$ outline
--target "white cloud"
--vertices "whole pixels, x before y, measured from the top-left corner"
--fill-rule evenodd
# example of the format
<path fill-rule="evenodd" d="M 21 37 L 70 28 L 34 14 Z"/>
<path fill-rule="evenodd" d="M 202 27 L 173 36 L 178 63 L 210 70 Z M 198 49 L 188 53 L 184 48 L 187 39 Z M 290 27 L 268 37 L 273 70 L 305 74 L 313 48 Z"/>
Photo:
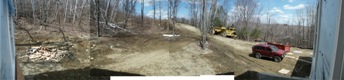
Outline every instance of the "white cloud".
<path fill-rule="evenodd" d="M 202 0 L 195 0 L 195 2 L 192 1 L 194 0 L 180 0 L 184 3 L 193 4 L 202 4 Z M 207 3 L 211 3 L 211 0 L 206 0 Z"/>
<path fill-rule="evenodd" d="M 276 23 L 285 24 L 290 24 L 294 21 L 295 21 L 292 14 L 280 14 L 282 15 L 277 15 L 279 16 L 275 17 L 275 20 L 278 22 Z"/>
<path fill-rule="evenodd" d="M 284 14 L 279 16 L 281 17 L 281 18 L 286 20 L 287 19 L 291 18 L 292 15 L 290 14 Z"/>
<path fill-rule="evenodd" d="M 300 4 L 296 6 L 291 6 L 287 4 L 287 5 L 282 6 L 285 8 L 283 9 L 301 9 L 305 7 L 305 5 L 304 4 Z"/>
<path fill-rule="evenodd" d="M 161 10 L 161 18 L 163 19 L 167 19 L 168 15 L 167 16 L 167 11 Z M 150 10 L 146 15 L 147 16 L 153 18 L 154 14 L 154 10 Z M 155 10 L 155 18 L 159 18 L 160 12 L 160 10 Z"/>
<path fill-rule="evenodd" d="M 144 6 L 152 6 L 153 5 L 153 1 L 152 3 L 153 0 L 144 0 Z M 158 4 L 159 2 L 160 1 L 165 1 L 167 0 L 155 0 L 156 2 L 154 3 Z M 136 0 L 139 1 L 137 2 L 141 4 L 143 1 L 141 0 Z"/>
<path fill-rule="evenodd" d="M 267 19 L 268 17 L 272 17 L 271 13 L 270 15 L 266 14 L 261 14 L 259 15 L 254 15 L 255 18 L 259 18 L 262 23 L 267 23 L 268 22 Z"/>
<path fill-rule="evenodd" d="M 276 7 L 273 8 L 273 9 L 268 12 L 277 13 L 283 14 L 284 12 L 280 9 Z"/>
<path fill-rule="evenodd" d="M 296 0 L 281 0 L 283 1 L 294 2 Z"/>
<path fill-rule="evenodd" d="M 268 23 L 268 17 L 270 17 L 270 21 L 271 23 L 286 24 L 290 24 L 290 26 L 293 22 L 294 24 L 296 23 L 296 19 L 293 14 L 288 14 L 282 13 L 284 14 L 278 14 L 274 15 L 270 14 L 266 14 L 254 15 L 255 17 L 259 17 L 260 21 L 263 23 Z"/>
<path fill-rule="evenodd" d="M 179 17 L 179 18 L 183 18 L 188 19 L 190 18 L 190 16 L 182 15 L 180 16 Z"/>

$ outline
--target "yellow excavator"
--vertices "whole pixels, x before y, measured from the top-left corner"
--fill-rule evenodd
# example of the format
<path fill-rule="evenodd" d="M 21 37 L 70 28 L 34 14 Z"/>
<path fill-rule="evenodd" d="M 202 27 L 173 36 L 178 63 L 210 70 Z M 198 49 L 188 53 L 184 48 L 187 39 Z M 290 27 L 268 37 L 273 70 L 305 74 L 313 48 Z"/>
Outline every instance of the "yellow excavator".
<path fill-rule="evenodd" d="M 222 35 L 220 36 L 226 37 L 230 37 L 234 38 L 237 37 L 235 29 L 233 26 L 233 25 L 227 29 L 225 26 L 215 27 L 213 27 L 212 32 L 213 35 L 220 33 Z"/>

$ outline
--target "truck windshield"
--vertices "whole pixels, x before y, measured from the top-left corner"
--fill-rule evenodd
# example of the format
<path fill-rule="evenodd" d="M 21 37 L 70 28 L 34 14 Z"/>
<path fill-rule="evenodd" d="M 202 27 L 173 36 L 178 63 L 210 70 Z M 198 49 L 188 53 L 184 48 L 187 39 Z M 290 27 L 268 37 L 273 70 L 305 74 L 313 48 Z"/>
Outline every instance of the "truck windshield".
<path fill-rule="evenodd" d="M 276 46 L 272 45 L 270 47 L 272 50 L 272 52 L 276 52 L 278 49 Z"/>

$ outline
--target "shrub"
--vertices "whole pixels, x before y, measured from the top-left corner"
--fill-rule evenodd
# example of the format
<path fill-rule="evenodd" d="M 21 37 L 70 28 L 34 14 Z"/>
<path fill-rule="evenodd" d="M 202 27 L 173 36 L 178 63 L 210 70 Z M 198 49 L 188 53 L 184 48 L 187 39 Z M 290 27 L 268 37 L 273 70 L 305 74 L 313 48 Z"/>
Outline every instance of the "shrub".
<path fill-rule="evenodd" d="M 261 36 L 262 32 L 257 28 L 256 28 L 251 32 L 250 37 L 251 37 L 255 39 L 259 38 Z"/>

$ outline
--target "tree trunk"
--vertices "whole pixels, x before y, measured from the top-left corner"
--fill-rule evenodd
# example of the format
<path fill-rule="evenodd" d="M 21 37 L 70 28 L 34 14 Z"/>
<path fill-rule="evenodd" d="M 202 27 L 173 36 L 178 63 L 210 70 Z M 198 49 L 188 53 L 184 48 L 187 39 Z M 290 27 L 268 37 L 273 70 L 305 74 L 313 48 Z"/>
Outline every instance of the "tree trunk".
<path fill-rule="evenodd" d="M 108 0 L 107 6 L 105 12 L 105 17 L 106 15 L 105 20 L 105 24 L 107 27 L 108 23 L 109 16 L 108 13 L 110 12 L 108 12 L 111 0 Z"/>
<path fill-rule="evenodd" d="M 17 2 L 17 0 L 14 0 L 15 13 L 16 19 L 18 17 L 17 14 L 18 14 L 17 11 L 18 7 Z"/>
<path fill-rule="evenodd" d="M 171 27 L 169 23 L 170 23 L 169 20 L 170 22 L 171 10 L 171 0 L 168 0 L 168 12 L 167 10 L 168 14 L 168 22 L 167 31 L 170 31 L 170 27 Z"/>
<path fill-rule="evenodd" d="M 69 1 L 68 3 L 69 0 L 66 0 L 66 4 L 64 12 L 65 12 L 64 15 L 64 19 L 63 24 L 65 25 L 66 24 L 67 16 L 68 11 L 67 13 L 68 5 Z M 65 26 L 61 29 L 65 30 L 64 29 Z"/>
<path fill-rule="evenodd" d="M 56 22 L 57 19 L 60 25 L 61 23 L 60 17 L 58 17 L 60 11 L 59 10 L 59 6 L 58 8 L 59 2 L 57 1 L 55 5 L 55 8 L 58 10 L 55 10 L 55 14 L 53 19 L 55 19 Z M 53 20 L 53 21 L 54 21 L 54 20 Z"/>
<path fill-rule="evenodd" d="M 203 50 L 206 50 L 207 49 L 206 44 L 206 33 L 207 33 L 205 29 L 206 25 L 206 20 L 205 22 L 206 14 L 205 16 L 206 10 L 206 0 L 203 0 L 202 15 L 202 25 L 201 29 L 202 31 L 201 42 L 201 46 Z"/>
<path fill-rule="evenodd" d="M 75 3 L 74 10 L 72 11 L 74 11 L 72 24 L 74 25 L 76 17 L 77 12 L 77 8 L 78 2 L 80 0 L 76 0 Z"/>
<path fill-rule="evenodd" d="M 161 27 L 161 11 L 162 13 L 161 6 L 161 1 L 159 1 L 159 27 Z"/>
<path fill-rule="evenodd" d="M 142 0 L 141 7 L 141 27 L 144 27 L 144 0 Z"/>
<path fill-rule="evenodd" d="M 35 0 L 31 0 L 32 8 L 32 12 L 33 20 L 32 20 L 35 25 Z"/>
<path fill-rule="evenodd" d="M 46 3 L 46 7 L 44 7 L 44 14 L 43 18 L 44 16 L 43 20 L 44 18 L 43 22 L 46 23 L 47 23 L 48 16 L 49 10 L 48 12 L 50 5 L 49 7 L 51 0 L 49 0 L 47 4 Z M 44 29 L 45 31 L 47 26 L 45 24 Z"/>
<path fill-rule="evenodd" d="M 120 1 L 121 0 L 115 0 L 114 3 L 114 5 L 112 6 L 114 6 L 112 10 L 111 17 L 112 17 L 111 21 L 115 21 L 117 13 L 117 9 L 119 5 Z"/>
<path fill-rule="evenodd" d="M 100 37 L 100 24 L 99 26 L 100 20 L 100 11 L 99 4 L 99 0 L 96 0 L 97 14 L 97 37 Z"/>
<path fill-rule="evenodd" d="M 156 9 L 155 0 L 153 0 L 153 25 L 155 25 L 155 17 Z"/>
<path fill-rule="evenodd" d="M 81 8 L 81 11 L 79 15 L 80 19 L 79 17 L 78 27 L 79 25 L 81 29 L 83 31 L 85 30 L 80 26 L 81 22 L 83 19 L 82 18 L 84 10 L 84 7 L 88 0 L 84 0 L 86 1 L 83 1 Z"/>

